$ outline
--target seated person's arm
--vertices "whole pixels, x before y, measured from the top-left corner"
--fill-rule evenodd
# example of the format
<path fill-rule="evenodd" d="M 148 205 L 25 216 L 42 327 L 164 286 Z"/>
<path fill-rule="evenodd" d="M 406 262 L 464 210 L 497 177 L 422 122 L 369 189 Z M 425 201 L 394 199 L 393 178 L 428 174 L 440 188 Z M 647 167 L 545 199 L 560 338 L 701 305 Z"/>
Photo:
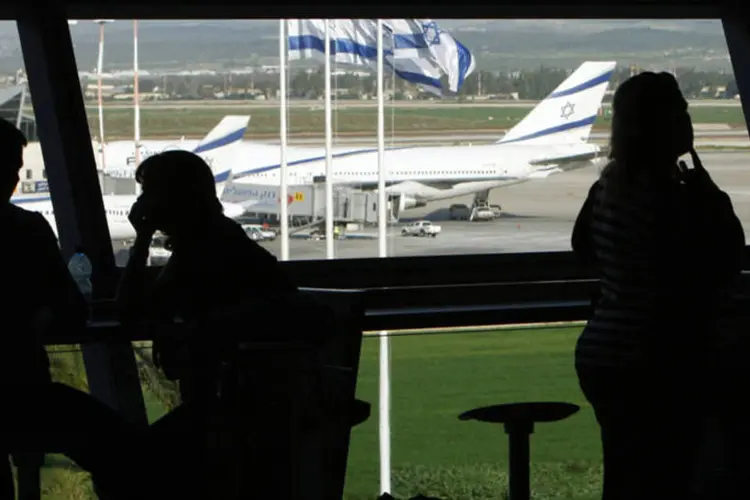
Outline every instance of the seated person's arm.
<path fill-rule="evenodd" d="M 178 312 L 178 305 L 181 301 L 181 293 L 190 293 L 180 284 L 183 277 L 178 255 L 174 254 L 157 276 L 149 276 L 147 262 L 148 246 L 144 244 L 145 250 L 136 243 L 133 248 L 133 252 L 121 279 L 117 297 L 118 307 L 120 311 L 120 318 L 123 323 L 165 322 L 172 324 Z"/>
<path fill-rule="evenodd" d="M 287 274 L 276 259 L 266 250 L 254 243 L 244 250 L 241 258 L 253 263 L 253 270 L 251 279 L 227 279 L 226 286 L 232 299 L 224 303 L 216 303 L 200 316 L 201 321 L 206 322 L 227 336 L 240 340 L 290 341 L 297 340 L 317 342 L 331 333 L 330 324 L 333 320 L 333 314 L 330 309 L 304 294 L 300 293 L 292 277 Z M 311 317 L 314 325 L 311 329 Z"/>
<path fill-rule="evenodd" d="M 149 248 L 152 240 L 152 236 L 144 236 L 138 235 L 130 250 L 130 254 L 127 264 L 124 269 L 118 287 L 116 301 L 123 322 L 143 320 L 149 316 L 151 289 L 154 282 L 147 277 L 147 266 L 149 254 Z"/>

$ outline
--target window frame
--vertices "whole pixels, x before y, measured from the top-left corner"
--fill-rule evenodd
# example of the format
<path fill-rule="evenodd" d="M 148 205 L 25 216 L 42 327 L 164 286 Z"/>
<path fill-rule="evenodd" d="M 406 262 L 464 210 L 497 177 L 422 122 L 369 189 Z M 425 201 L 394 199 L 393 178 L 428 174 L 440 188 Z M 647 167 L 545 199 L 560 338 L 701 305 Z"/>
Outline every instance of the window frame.
<path fill-rule="evenodd" d="M 83 246 L 92 262 L 94 270 L 92 277 L 95 296 L 108 296 L 114 283 L 115 262 L 89 129 L 67 17 L 60 7 L 50 5 L 45 9 L 27 14 L 16 21 L 30 91 L 34 98 L 34 113 L 38 128 L 39 141 L 48 175 L 49 190 L 58 229 L 58 237 L 64 257 L 70 257 L 78 245 Z M 140 381 L 132 346 L 129 342 L 99 342 L 82 343 L 82 350 L 91 394 L 120 413 L 134 424 L 147 425 L 145 406 L 140 388 Z"/>

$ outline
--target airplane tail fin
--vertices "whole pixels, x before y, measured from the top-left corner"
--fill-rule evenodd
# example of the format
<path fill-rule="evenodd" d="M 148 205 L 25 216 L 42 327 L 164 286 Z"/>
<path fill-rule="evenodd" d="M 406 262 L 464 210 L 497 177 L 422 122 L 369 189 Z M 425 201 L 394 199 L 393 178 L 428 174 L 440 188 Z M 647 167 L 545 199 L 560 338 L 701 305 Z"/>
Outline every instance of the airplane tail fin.
<path fill-rule="evenodd" d="M 615 70 L 616 61 L 586 61 L 565 80 L 502 138 L 497 144 L 513 143 L 518 144 L 543 145 L 581 143 L 587 141 L 599 111 L 609 81 Z"/>
<path fill-rule="evenodd" d="M 220 198 L 231 176 L 233 165 L 238 159 L 239 146 L 249 125 L 250 115 L 227 115 L 200 141 L 193 151 L 209 163 L 213 171 L 216 184 L 217 196 Z"/>

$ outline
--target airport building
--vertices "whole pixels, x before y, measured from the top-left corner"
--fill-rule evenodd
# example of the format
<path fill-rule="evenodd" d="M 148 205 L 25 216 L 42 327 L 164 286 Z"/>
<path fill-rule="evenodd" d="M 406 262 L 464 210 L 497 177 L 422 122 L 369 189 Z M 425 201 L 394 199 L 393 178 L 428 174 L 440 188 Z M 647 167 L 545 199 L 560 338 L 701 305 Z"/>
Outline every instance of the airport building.
<path fill-rule="evenodd" d="M 48 191 L 47 178 L 43 156 L 38 136 L 35 117 L 30 109 L 31 99 L 26 84 L 22 84 L 0 89 L 0 117 L 16 125 L 24 134 L 28 140 L 28 144 L 24 151 L 24 166 L 19 174 L 20 181 L 17 187 L 16 195 L 32 195 Z M 127 179 L 100 178 L 103 191 L 108 194 L 132 194 L 134 190 L 134 181 Z"/>
<path fill-rule="evenodd" d="M 30 109 L 31 101 L 26 83 L 0 89 L 0 117 L 16 125 L 25 135 L 29 143 L 24 152 L 24 167 L 20 173 L 20 181 L 17 190 L 17 194 L 29 194 L 47 191 L 46 173 L 38 137 L 35 117 Z"/>
<path fill-rule="evenodd" d="M 24 111 L 24 107 L 30 106 L 31 102 L 26 84 L 17 85 L 0 90 L 0 116 L 14 124 L 25 134 L 29 142 L 37 142 L 38 138 L 35 119 L 32 113 Z"/>

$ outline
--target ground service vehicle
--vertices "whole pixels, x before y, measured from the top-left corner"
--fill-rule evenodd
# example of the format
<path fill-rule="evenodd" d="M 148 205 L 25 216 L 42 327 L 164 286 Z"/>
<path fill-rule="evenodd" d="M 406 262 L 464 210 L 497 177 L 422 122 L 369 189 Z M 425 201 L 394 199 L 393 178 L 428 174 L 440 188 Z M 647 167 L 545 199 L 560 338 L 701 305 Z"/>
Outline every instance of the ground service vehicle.
<path fill-rule="evenodd" d="M 433 224 L 431 221 L 424 220 L 420 220 L 411 223 L 403 227 L 401 232 L 402 236 L 411 236 L 436 237 L 441 231 L 441 226 Z"/>

